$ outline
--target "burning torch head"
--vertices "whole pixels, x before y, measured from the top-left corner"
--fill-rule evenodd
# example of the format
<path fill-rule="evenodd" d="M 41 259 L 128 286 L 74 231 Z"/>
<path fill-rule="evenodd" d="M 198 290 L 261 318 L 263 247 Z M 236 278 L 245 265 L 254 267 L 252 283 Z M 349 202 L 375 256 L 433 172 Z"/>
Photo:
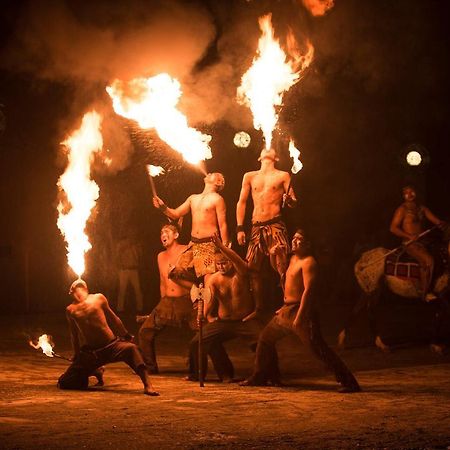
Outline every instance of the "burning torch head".
<path fill-rule="evenodd" d="M 71 285 L 69 291 L 69 295 L 72 295 L 76 293 L 76 289 L 79 288 L 81 288 L 86 290 L 86 292 L 88 291 L 88 287 L 86 282 L 85 281 L 81 279 L 76 279 Z"/>
<path fill-rule="evenodd" d="M 223 175 L 223 174 L 216 172 L 212 173 L 209 173 L 205 176 L 204 180 L 205 184 L 210 184 L 214 185 L 216 192 L 219 192 L 223 190 L 225 185 L 225 179 Z"/>
<path fill-rule="evenodd" d="M 258 159 L 258 161 L 263 161 L 264 159 L 268 159 L 273 161 L 274 162 L 280 161 L 279 160 L 279 158 L 275 149 L 271 148 L 267 149 L 265 148 L 263 148 Z"/>

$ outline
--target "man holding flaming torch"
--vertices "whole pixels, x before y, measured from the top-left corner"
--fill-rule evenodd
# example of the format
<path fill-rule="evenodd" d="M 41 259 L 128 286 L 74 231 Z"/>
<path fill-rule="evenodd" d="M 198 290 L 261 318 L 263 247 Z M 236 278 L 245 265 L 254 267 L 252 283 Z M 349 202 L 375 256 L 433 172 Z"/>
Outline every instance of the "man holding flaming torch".
<path fill-rule="evenodd" d="M 297 200 L 290 182 L 291 178 L 289 173 L 275 168 L 275 163 L 279 160 L 274 148 L 265 149 L 261 151 L 259 159 L 261 166 L 259 170 L 245 173 L 238 203 L 236 208 L 237 226 L 237 238 L 239 245 L 246 245 L 246 236 L 244 230 L 244 222 L 247 200 L 250 193 L 254 204 L 251 234 L 246 256 L 249 267 L 252 288 L 256 310 L 247 319 L 253 318 L 262 308 L 261 276 L 260 272 L 264 256 L 269 257 L 272 268 L 279 274 L 282 281 L 287 267 L 287 257 L 289 250 L 289 244 L 287 230 L 281 216 L 282 203 L 292 208 L 296 205 Z M 276 253 L 272 251 L 276 245 L 281 246 L 284 251 Z"/>
<path fill-rule="evenodd" d="M 78 278 L 71 286 L 69 292 L 73 297 L 73 302 L 65 309 L 69 325 L 74 353 L 73 361 L 65 373 L 60 376 L 58 383 L 59 389 L 67 389 L 82 390 L 87 389 L 89 376 L 95 373 L 97 369 L 106 364 L 121 361 L 130 366 L 141 379 L 144 387 L 144 394 L 152 396 L 160 395 L 153 390 L 146 371 L 144 362 L 137 346 L 131 342 L 132 337 L 127 331 L 119 317 L 112 311 L 106 298 L 103 294 L 90 294 L 86 282 Z"/>
<path fill-rule="evenodd" d="M 218 193 L 224 188 L 225 182 L 224 176 L 220 173 L 208 173 L 204 179 L 205 186 L 202 193 L 189 196 L 184 203 L 175 209 L 170 208 L 157 196 L 153 196 L 153 204 L 172 220 L 177 220 L 191 212 L 192 216 L 192 222 L 191 241 L 184 252 L 180 256 L 174 268 L 169 274 L 169 278 L 180 284 L 189 287 L 198 279 L 216 272 L 215 259 L 215 246 L 213 242 L 213 235 L 219 231 L 222 241 L 229 246 L 229 240 L 226 219 L 226 207 L 223 197 Z"/>

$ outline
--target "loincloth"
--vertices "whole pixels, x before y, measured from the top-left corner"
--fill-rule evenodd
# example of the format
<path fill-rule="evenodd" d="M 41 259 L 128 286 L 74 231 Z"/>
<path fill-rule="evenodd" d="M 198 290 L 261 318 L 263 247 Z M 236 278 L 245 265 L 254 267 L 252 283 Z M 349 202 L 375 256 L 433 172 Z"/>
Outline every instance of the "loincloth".
<path fill-rule="evenodd" d="M 211 237 L 199 239 L 191 237 L 191 240 L 186 249 L 179 257 L 174 269 L 169 274 L 169 279 L 182 279 L 195 282 L 194 281 L 198 278 L 208 274 L 216 273 L 215 256 L 215 245 L 212 241 Z"/>
<path fill-rule="evenodd" d="M 259 266 L 264 255 L 267 256 L 271 254 L 271 251 L 278 243 L 283 249 L 279 256 L 286 258 L 290 250 L 289 240 L 286 226 L 281 219 L 281 215 L 270 220 L 263 222 L 257 222 L 253 223 L 248 247 L 246 257 L 247 262 L 251 266 Z"/>
<path fill-rule="evenodd" d="M 195 321 L 196 311 L 194 310 L 192 302 L 189 295 L 183 295 L 185 296 L 173 297 L 167 296 L 163 297 L 142 325 L 142 328 L 157 328 L 168 325 L 178 327 L 188 324 L 192 327 Z"/>

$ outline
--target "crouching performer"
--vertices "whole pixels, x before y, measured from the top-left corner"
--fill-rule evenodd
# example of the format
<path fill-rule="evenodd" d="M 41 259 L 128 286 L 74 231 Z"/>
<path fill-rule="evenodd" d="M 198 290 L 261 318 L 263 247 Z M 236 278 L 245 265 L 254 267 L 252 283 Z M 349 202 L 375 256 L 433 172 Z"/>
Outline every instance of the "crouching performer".
<path fill-rule="evenodd" d="M 73 297 L 73 301 L 66 309 L 66 314 L 69 324 L 74 354 L 73 361 L 64 374 L 59 377 L 58 384 L 59 389 L 66 389 L 83 390 L 88 388 L 88 378 L 92 375 L 98 375 L 99 370 L 105 364 L 122 361 L 129 365 L 141 379 L 144 387 L 144 394 L 154 396 L 160 395 L 153 389 L 146 372 L 144 362 L 137 346 L 131 342 L 132 337 L 127 331 L 122 322 L 111 309 L 105 296 L 101 294 L 89 294 L 87 284 L 79 278 L 72 285 L 69 292 Z"/>
<path fill-rule="evenodd" d="M 340 358 L 328 347 L 321 334 L 315 295 L 315 286 L 317 282 L 317 264 L 311 253 L 311 247 L 302 230 L 296 230 L 292 240 L 292 254 L 286 274 L 284 291 L 285 295 L 284 305 L 279 309 L 274 317 L 262 331 L 258 341 L 254 371 L 250 378 L 243 382 L 242 386 L 252 386 L 265 385 L 270 382 L 275 385 L 280 385 L 277 354 L 275 346 L 276 342 L 285 336 L 292 333 L 299 337 L 302 343 L 335 374 L 336 379 L 341 385 L 339 392 L 346 393 L 360 391 L 359 384 L 353 375 Z"/>
<path fill-rule="evenodd" d="M 139 344 L 146 366 L 148 372 L 158 374 L 159 370 L 156 358 L 155 343 L 156 336 L 167 326 L 177 327 L 188 326 L 195 330 L 196 321 L 196 314 L 194 310 L 188 288 L 177 284 L 168 277 L 169 269 L 174 266 L 181 254 L 186 250 L 186 246 L 178 243 L 179 232 L 176 226 L 172 224 L 166 224 L 161 229 L 161 241 L 165 250 L 159 253 L 157 259 L 160 278 L 160 289 L 161 299 L 149 316 L 137 316 L 137 321 L 143 323 L 139 331 Z"/>
<path fill-rule="evenodd" d="M 255 348 L 259 333 L 262 328 L 258 321 L 254 319 L 242 321 L 254 311 L 255 307 L 250 290 L 247 263 L 243 260 L 231 249 L 224 245 L 216 234 L 213 238 L 214 243 L 219 251 L 214 258 L 218 271 L 209 277 L 205 287 L 211 289 L 211 301 L 206 305 L 205 314 L 208 322 L 203 329 L 203 368 L 207 368 L 207 355 L 209 355 L 220 380 L 226 382 L 234 382 L 234 367 L 222 344 L 227 341 L 240 337 L 248 341 L 250 347 Z M 189 375 L 187 379 L 193 381 L 198 380 L 198 352 L 199 338 L 198 333 L 191 342 L 189 362 Z"/>

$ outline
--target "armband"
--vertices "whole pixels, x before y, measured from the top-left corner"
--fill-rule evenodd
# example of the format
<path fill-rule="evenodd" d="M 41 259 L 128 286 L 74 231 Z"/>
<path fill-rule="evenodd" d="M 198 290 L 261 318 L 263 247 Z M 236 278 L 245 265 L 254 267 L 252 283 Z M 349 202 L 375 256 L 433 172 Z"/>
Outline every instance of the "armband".
<path fill-rule="evenodd" d="M 244 225 L 237 225 L 236 230 L 237 233 L 242 232 L 246 231 L 244 229 Z"/>
<path fill-rule="evenodd" d="M 164 213 L 166 212 L 168 208 L 167 205 L 163 204 L 158 208 Z"/>

